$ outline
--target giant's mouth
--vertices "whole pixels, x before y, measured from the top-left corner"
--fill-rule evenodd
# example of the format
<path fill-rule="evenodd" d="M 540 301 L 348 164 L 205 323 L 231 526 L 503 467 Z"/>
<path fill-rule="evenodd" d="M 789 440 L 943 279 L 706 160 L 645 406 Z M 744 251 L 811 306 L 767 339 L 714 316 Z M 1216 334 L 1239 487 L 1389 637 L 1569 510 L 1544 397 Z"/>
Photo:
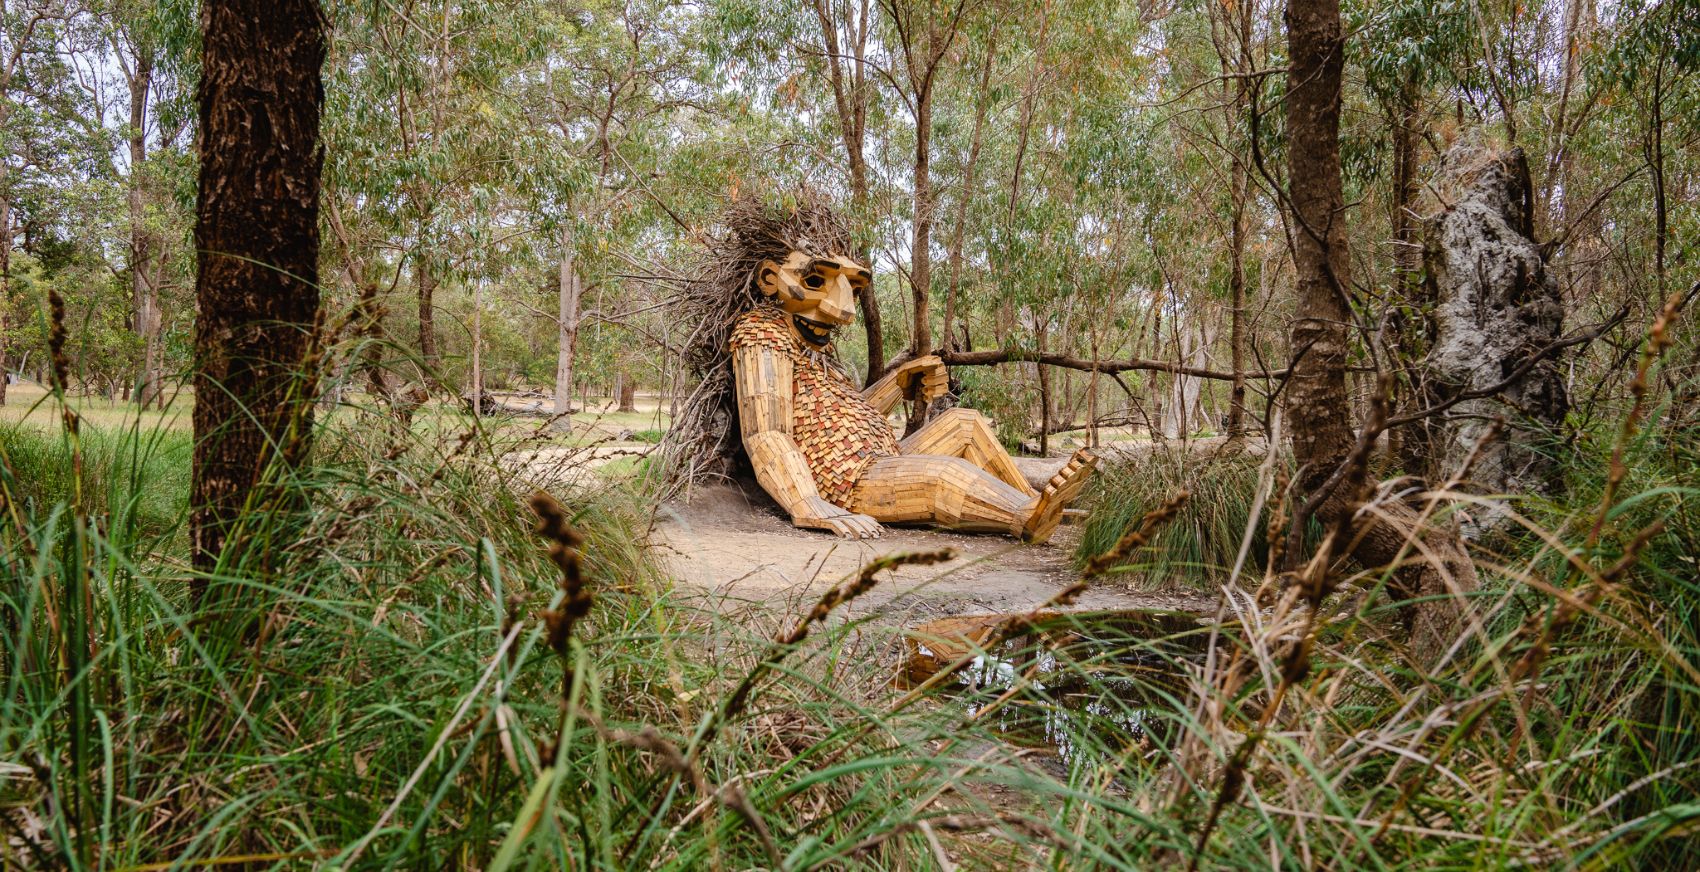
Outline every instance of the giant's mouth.
<path fill-rule="evenodd" d="M 793 323 L 800 336 L 807 342 L 813 345 L 821 346 L 830 342 L 832 332 L 836 329 L 835 325 L 825 323 L 809 319 L 799 314 L 793 314 Z"/>

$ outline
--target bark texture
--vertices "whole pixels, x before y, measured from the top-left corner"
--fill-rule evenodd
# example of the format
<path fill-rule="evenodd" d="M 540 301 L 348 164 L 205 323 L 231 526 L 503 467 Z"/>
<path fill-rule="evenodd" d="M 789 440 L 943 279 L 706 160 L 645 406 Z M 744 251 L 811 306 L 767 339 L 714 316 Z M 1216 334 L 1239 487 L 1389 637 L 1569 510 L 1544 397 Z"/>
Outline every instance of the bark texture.
<path fill-rule="evenodd" d="M 1425 247 L 1426 273 L 1434 303 L 1431 348 L 1423 364 L 1423 389 L 1429 404 L 1450 400 L 1462 393 L 1493 393 L 1457 403 L 1440 419 L 1428 419 L 1424 433 L 1432 480 L 1451 475 L 1464 464 L 1500 416 L 1506 420 L 1506 434 L 1484 447 L 1471 476 L 1475 484 L 1491 493 L 1548 492 L 1556 483 L 1557 470 L 1547 445 L 1562 426 L 1569 406 L 1559 360 L 1548 357 L 1512 383 L 1496 391 L 1519 366 L 1559 339 L 1564 325 L 1561 297 L 1532 236 L 1533 194 L 1523 150 L 1500 151 L 1474 144 L 1459 144 L 1448 153 L 1438 188 L 1447 207 L 1427 221 Z M 1504 521 L 1500 514 L 1465 521 L 1465 536 L 1478 536 Z"/>
<path fill-rule="evenodd" d="M 326 50 L 323 17 L 314 0 L 209 0 L 201 8 L 203 75 L 199 87 L 199 189 L 196 212 L 197 290 L 195 448 L 191 488 L 191 531 L 194 565 L 205 570 L 216 564 L 261 477 L 272 462 L 295 463 L 310 444 L 311 375 L 300 372 L 318 310 L 319 182 L 323 155 L 318 136 L 323 94 L 320 73 Z"/>
<path fill-rule="evenodd" d="M 1291 57 L 1287 110 L 1290 198 L 1294 221 L 1292 230 L 1297 291 L 1290 341 L 1291 373 L 1285 389 L 1292 444 L 1302 490 L 1310 493 L 1346 459 L 1354 440 L 1347 386 L 1347 326 L 1351 316 L 1347 300 L 1350 278 L 1338 135 L 1344 43 L 1337 0 L 1291 0 L 1285 13 Z"/>
<path fill-rule="evenodd" d="M 1344 40 L 1338 0 L 1290 0 L 1286 13 L 1290 54 L 1287 111 L 1290 199 L 1297 297 L 1290 337 L 1291 370 L 1285 400 L 1300 493 L 1316 505 L 1316 515 L 1326 526 L 1350 529 L 1351 556 L 1364 566 L 1381 567 L 1406 559 L 1396 572 L 1392 591 L 1400 599 L 1440 597 L 1401 609 L 1414 650 L 1431 653 L 1441 650 L 1457 631 L 1460 599 L 1446 596 L 1474 589 L 1476 581 L 1471 561 L 1451 530 L 1431 526 L 1413 506 L 1388 500 L 1360 513 L 1360 487 L 1350 482 L 1363 477 L 1364 452 L 1357 453 L 1355 470 L 1348 470 L 1358 439 L 1350 414 L 1352 404 L 1347 385 L 1350 275 L 1338 137 Z M 1290 547 L 1289 559 L 1302 557 L 1297 547 Z"/>

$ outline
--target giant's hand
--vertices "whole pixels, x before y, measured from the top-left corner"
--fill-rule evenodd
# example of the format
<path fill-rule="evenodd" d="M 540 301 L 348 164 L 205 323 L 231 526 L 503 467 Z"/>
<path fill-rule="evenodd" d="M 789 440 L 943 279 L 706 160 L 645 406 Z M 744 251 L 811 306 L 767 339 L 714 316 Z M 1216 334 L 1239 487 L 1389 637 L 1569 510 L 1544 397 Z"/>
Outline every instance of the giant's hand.
<path fill-rule="evenodd" d="M 830 531 L 844 538 L 857 539 L 879 538 L 882 530 L 880 524 L 869 516 L 851 512 L 833 504 L 821 497 L 805 497 L 799 510 L 793 512 L 792 523 L 798 527 Z"/>
<path fill-rule="evenodd" d="M 938 355 L 928 355 L 905 362 L 898 367 L 895 373 L 898 386 L 906 399 L 919 400 L 929 403 L 948 392 L 948 371 Z"/>

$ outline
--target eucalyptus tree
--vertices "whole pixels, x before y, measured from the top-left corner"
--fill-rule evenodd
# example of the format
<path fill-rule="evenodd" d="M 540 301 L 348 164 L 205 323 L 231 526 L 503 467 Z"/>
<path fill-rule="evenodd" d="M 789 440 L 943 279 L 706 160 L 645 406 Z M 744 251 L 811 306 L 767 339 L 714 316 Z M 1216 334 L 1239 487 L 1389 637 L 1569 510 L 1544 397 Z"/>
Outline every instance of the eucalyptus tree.
<path fill-rule="evenodd" d="M 113 178 L 122 178 L 125 190 L 126 273 L 131 299 L 131 326 L 140 344 L 138 365 L 132 383 L 134 400 L 143 407 L 163 401 L 164 343 L 162 294 L 181 264 L 173 262 L 186 224 L 180 199 L 173 193 L 183 169 L 184 141 L 190 133 L 192 84 L 196 78 L 193 8 L 176 0 L 113 0 L 93 9 L 99 42 L 88 59 L 88 79 L 95 80 L 115 69 L 122 84 L 121 111 L 109 122 L 99 113 L 103 124 L 121 132 L 113 139 L 122 144 L 122 158 L 115 148 L 110 170 Z"/>
<path fill-rule="evenodd" d="M 718 38 L 712 56 L 743 73 L 741 87 L 771 103 L 777 119 L 790 122 L 786 132 L 807 149 L 819 150 L 814 164 L 828 163 L 831 175 L 805 169 L 799 173 L 804 179 L 848 193 L 848 219 L 858 248 L 854 254 L 865 263 L 876 262 L 872 241 L 888 218 L 890 182 L 883 176 L 889 172 L 870 152 L 870 136 L 889 137 L 896 119 L 890 115 L 894 64 L 881 24 L 883 8 L 871 0 L 812 0 L 805 4 L 773 4 L 742 0 L 718 0 L 713 6 Z M 857 291 L 865 340 L 868 382 L 876 380 L 886 367 L 886 328 L 876 289 L 872 284 Z"/>
<path fill-rule="evenodd" d="M 526 195 L 526 206 L 558 240 L 557 307 L 552 319 L 558 331 L 554 399 L 556 414 L 570 411 L 575 380 L 575 362 L 587 291 L 598 290 L 606 304 L 589 313 L 600 321 L 620 321 L 631 308 L 628 289 L 613 275 L 628 268 L 617 258 L 657 220 L 678 221 L 656 194 L 659 154 L 676 135 L 671 122 L 676 114 L 696 110 L 704 98 L 694 32 L 699 22 L 697 10 L 669 0 L 642 2 L 589 4 L 545 20 L 561 36 L 543 67 L 527 74 L 520 99 L 537 110 L 526 133 L 535 151 L 546 155 L 550 173 L 534 179 Z M 630 385 L 628 354 L 619 354 L 614 366 L 617 381 Z"/>
<path fill-rule="evenodd" d="M 538 62 L 548 48 L 549 31 L 536 28 L 543 2 L 426 0 L 405 5 L 400 14 L 384 3 L 340 4 L 334 8 L 333 39 L 327 73 L 327 211 L 349 281 L 362 286 L 394 286 L 409 272 L 414 286 L 418 359 L 423 380 L 436 383 L 440 375 L 435 297 L 438 287 L 471 257 L 464 228 L 487 199 L 491 179 L 514 177 L 512 163 L 532 157 L 516 149 L 511 127 L 524 118 L 505 90 L 518 71 Z"/>
<path fill-rule="evenodd" d="M 0 268 L 0 403 L 5 403 L 8 348 L 8 313 L 12 308 L 11 263 L 18 236 L 30 218 L 18 211 L 30 202 L 44 203 L 53 199 L 53 189 L 73 182 L 77 170 L 66 165 L 87 152 L 75 143 L 87 100 L 64 60 L 64 39 L 83 11 L 73 0 L 6 0 L 0 3 Z"/>
<path fill-rule="evenodd" d="M 314 0 L 215 0 L 202 8 L 202 76 L 199 91 L 199 171 L 195 237 L 198 252 L 194 451 L 190 498 L 192 557 L 197 568 L 210 571 L 220 563 L 245 514 L 256 511 L 249 497 L 275 463 L 287 467 L 303 459 L 312 442 L 311 401 L 316 373 L 303 371 L 319 309 L 319 187 L 323 150 L 318 133 L 324 93 L 320 76 L 326 50 L 324 17 Z M 206 599 L 205 580 L 197 582 L 197 596 Z"/>

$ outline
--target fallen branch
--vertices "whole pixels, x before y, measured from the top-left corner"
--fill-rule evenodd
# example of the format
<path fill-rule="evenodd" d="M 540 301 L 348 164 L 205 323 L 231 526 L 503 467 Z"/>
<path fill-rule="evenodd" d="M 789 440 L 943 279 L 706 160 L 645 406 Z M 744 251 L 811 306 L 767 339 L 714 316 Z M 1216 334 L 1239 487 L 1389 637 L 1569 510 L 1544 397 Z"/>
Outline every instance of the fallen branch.
<path fill-rule="evenodd" d="M 1094 371 L 1111 374 L 1132 371 L 1156 371 L 1207 379 L 1231 381 L 1237 377 L 1234 373 L 1214 370 L 1164 361 L 1136 358 L 1124 360 L 1096 361 L 1064 354 L 1009 348 L 986 351 L 946 352 L 939 355 L 947 366 L 985 366 L 1011 362 L 1031 362 L 1088 372 Z M 1289 370 L 1246 372 L 1239 376 L 1248 379 L 1284 378 Z"/>

